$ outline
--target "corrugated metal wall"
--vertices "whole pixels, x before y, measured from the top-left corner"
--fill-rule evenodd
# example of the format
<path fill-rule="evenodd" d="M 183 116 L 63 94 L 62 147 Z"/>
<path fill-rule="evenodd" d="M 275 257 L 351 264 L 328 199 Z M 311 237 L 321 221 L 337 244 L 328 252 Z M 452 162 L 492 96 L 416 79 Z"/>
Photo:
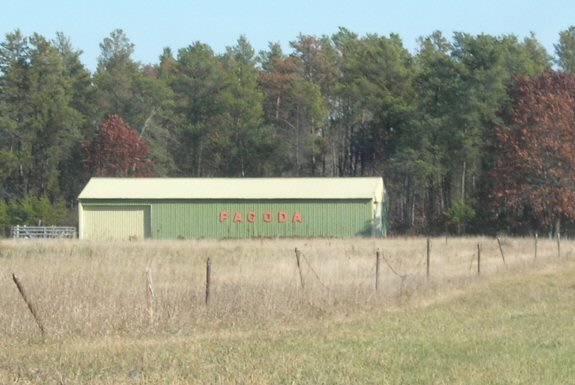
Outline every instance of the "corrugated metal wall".
<path fill-rule="evenodd" d="M 113 240 L 114 239 L 142 239 L 151 237 L 151 223 L 150 206 L 134 205 L 85 205 L 83 208 L 83 225 L 81 237 L 85 239 Z"/>
<path fill-rule="evenodd" d="M 189 238 L 205 238 L 209 239 L 259 237 L 337 237 L 370 236 L 373 230 L 374 207 L 371 201 L 366 199 L 351 199 L 349 200 L 275 200 L 271 201 L 261 200 L 231 200 L 227 201 L 201 200 L 184 201 L 180 200 L 157 200 L 144 202 L 151 205 L 151 217 L 149 230 L 145 230 L 146 236 L 158 239 Z M 132 226 L 128 220 L 123 221 L 116 217 L 116 211 L 134 207 L 141 207 L 143 202 L 137 200 L 120 202 L 109 200 L 103 201 L 87 200 L 83 202 L 84 210 L 90 210 L 94 204 L 107 208 L 100 210 L 104 216 L 84 215 L 84 224 L 85 228 L 107 225 L 111 220 L 104 217 L 106 212 L 114 217 L 113 222 L 120 226 L 122 222 L 127 226 Z M 114 232 L 127 238 L 133 230 L 125 230 L 115 229 Z M 110 205 L 120 204 L 119 210 L 110 210 Z M 90 225 L 90 221 L 98 221 L 99 225 Z"/>
<path fill-rule="evenodd" d="M 183 202 L 179 201 L 164 201 L 154 204 L 153 238 L 174 238 L 180 236 L 186 238 L 231 238 L 254 237 L 341 237 L 363 235 L 371 235 L 372 211 L 371 202 L 365 200 L 331 201 L 247 201 L 243 200 L 222 202 L 206 201 Z"/>

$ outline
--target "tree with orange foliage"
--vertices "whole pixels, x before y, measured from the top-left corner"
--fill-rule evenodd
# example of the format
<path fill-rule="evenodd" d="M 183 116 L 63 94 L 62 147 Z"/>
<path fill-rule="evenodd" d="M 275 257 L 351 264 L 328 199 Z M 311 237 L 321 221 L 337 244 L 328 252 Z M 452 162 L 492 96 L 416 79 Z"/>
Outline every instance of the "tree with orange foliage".
<path fill-rule="evenodd" d="M 495 129 L 494 165 L 490 175 L 492 179 L 491 197 L 494 204 L 511 219 L 522 221 L 529 219 L 554 229 L 557 234 L 560 230 L 561 221 L 575 221 L 575 74 L 552 72 L 546 72 L 539 76 L 531 78 L 521 77 L 510 89 L 510 104 L 502 115 L 505 124 Z"/>
<path fill-rule="evenodd" d="M 142 140 L 137 132 L 126 124 L 118 115 L 112 115 L 108 120 L 101 125 L 97 136 L 90 142 L 85 143 L 83 147 L 85 155 L 85 166 L 92 175 L 104 177 L 108 176 L 121 177 L 127 177 L 132 176 L 139 177 L 152 176 L 151 164 L 148 145 Z"/>

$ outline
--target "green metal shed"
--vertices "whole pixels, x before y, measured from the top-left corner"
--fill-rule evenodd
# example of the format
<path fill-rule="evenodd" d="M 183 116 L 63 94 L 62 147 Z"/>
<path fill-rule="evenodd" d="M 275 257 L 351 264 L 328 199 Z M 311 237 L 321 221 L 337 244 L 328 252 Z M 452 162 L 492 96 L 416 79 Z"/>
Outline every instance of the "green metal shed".
<path fill-rule="evenodd" d="M 209 239 L 263 237 L 333 237 L 380 236 L 386 234 L 385 191 L 382 178 L 368 178 L 91 178 L 79 196 L 79 235 L 81 239 L 171 239 L 178 238 Z"/>

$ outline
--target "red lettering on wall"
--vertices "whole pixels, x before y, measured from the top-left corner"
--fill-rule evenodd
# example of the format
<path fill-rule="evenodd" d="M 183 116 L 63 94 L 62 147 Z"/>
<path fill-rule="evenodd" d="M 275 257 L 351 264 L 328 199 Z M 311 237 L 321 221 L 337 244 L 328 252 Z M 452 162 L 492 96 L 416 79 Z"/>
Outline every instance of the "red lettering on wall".
<path fill-rule="evenodd" d="M 224 222 L 228 220 L 229 218 L 229 212 L 225 211 L 221 211 L 223 212 L 220 212 L 220 222 Z"/>
<path fill-rule="evenodd" d="M 243 222 L 256 223 L 258 220 L 258 213 L 254 211 L 250 211 L 246 213 L 238 212 L 236 210 L 232 219 L 231 214 L 229 211 L 221 211 L 219 214 L 219 221 L 222 223 L 229 221 L 231 218 L 233 221 L 235 223 L 245 223 Z M 293 223 L 303 223 L 303 217 L 300 212 L 294 212 L 293 215 L 288 212 L 279 211 L 281 212 L 277 212 L 277 223 L 287 223 L 291 217 Z M 269 211 L 265 211 L 262 216 L 265 223 L 270 223 L 274 222 L 276 213 Z"/>

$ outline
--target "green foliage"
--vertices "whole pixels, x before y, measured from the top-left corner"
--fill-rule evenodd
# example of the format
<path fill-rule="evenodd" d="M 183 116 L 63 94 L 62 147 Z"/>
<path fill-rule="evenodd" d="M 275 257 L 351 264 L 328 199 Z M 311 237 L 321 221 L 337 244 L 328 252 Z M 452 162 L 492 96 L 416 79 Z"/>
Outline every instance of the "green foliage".
<path fill-rule="evenodd" d="M 501 124 L 500 110 L 506 106 L 510 84 L 520 76 L 536 76 L 551 69 L 552 59 L 533 34 L 520 41 L 515 35 L 490 36 L 456 32 L 449 40 L 438 31 L 420 38 L 417 52 L 408 52 L 399 35 L 356 34 L 342 27 L 333 36 L 298 35 L 285 53 L 277 42 L 258 54 L 243 35 L 220 55 L 199 41 L 173 52 L 166 47 L 156 64 L 141 64 L 131 58 L 137 48 L 119 28 L 101 41 L 97 69 L 92 75 L 80 61 L 81 51 L 74 49 L 67 37 L 60 33 L 51 41 L 38 34 L 26 37 L 19 31 L 7 34 L 0 46 L 0 198 L 15 203 L 32 194 L 73 202 L 90 175 L 83 167 L 86 160 L 79 144 L 93 141 L 101 124 L 116 114 L 134 130 L 149 149 L 153 175 L 162 176 L 212 177 L 217 176 L 320 176 L 324 177 L 384 175 L 390 198 L 390 219 L 395 228 L 414 232 L 437 231 L 447 208 L 456 207 L 458 201 L 474 201 L 485 207 L 486 194 L 482 189 L 490 179 L 487 173 L 496 160 L 491 149 L 495 135 L 493 127 Z M 563 71 L 573 71 L 575 26 L 560 33 L 555 61 Z"/>
<path fill-rule="evenodd" d="M 58 225 L 65 218 L 67 211 L 64 203 L 61 201 L 55 202 L 53 205 L 46 196 L 41 197 L 27 196 L 19 206 L 19 210 L 22 216 L 22 223 L 18 224 L 31 225 L 39 225 L 43 226 Z"/>
<path fill-rule="evenodd" d="M 10 224 L 10 219 L 8 209 L 8 205 L 4 200 L 0 199 L 0 237 L 1 237 L 6 234 L 6 230 Z"/>
<path fill-rule="evenodd" d="M 570 26 L 567 30 L 560 32 L 559 37 L 559 42 L 554 46 L 556 55 L 556 59 L 555 61 L 562 70 L 566 72 L 575 72 L 575 26 Z"/>
<path fill-rule="evenodd" d="M 462 201 L 461 200 L 454 203 L 452 207 L 444 213 L 446 218 L 449 224 L 456 225 L 457 235 L 464 234 L 466 226 L 476 217 L 476 210 L 470 202 Z"/>
<path fill-rule="evenodd" d="M 55 202 L 51 202 L 46 196 L 39 197 L 32 195 L 28 195 L 20 202 L 11 201 L 10 203 L 0 199 L 0 236 L 8 233 L 9 228 L 16 225 L 45 226 L 62 225 L 68 214 L 68 210 L 63 200 L 59 200 Z"/>
<path fill-rule="evenodd" d="M 413 74 L 412 59 L 409 53 L 404 47 L 399 36 L 393 34 L 388 37 L 369 35 L 360 39 L 344 30 L 334 37 L 337 49 L 343 52 L 341 67 L 341 79 L 336 86 L 335 91 L 337 110 L 331 123 L 333 132 L 339 138 L 340 152 L 349 156 L 340 156 L 340 163 L 338 167 L 345 175 L 377 175 L 383 173 L 385 161 L 393 150 L 393 143 L 399 133 L 412 125 L 412 106 L 410 102 L 412 95 L 412 78 Z"/>
<path fill-rule="evenodd" d="M 273 127 L 277 138 L 275 146 L 278 160 L 284 160 L 283 165 L 276 161 L 280 169 L 284 166 L 287 170 L 282 173 L 297 176 L 324 174 L 326 153 L 326 147 L 322 145 L 328 140 L 327 123 L 329 94 L 333 84 L 333 69 L 332 54 L 333 48 L 327 38 L 318 39 L 314 37 L 300 35 L 298 40 L 291 43 L 295 51 L 291 56 L 284 55 L 278 45 L 271 45 L 269 53 L 260 54 L 262 69 L 259 78 L 259 83 L 264 92 L 263 102 L 265 118 L 268 125 Z"/>
<path fill-rule="evenodd" d="M 507 90 L 514 79 L 521 74 L 538 74 L 549 68 L 549 58 L 532 37 L 520 42 L 513 36 L 494 37 L 487 35 L 474 36 L 463 33 L 456 33 L 452 41 L 448 41 L 439 31 L 420 39 L 420 50 L 414 59 L 415 63 L 412 98 L 409 102 L 413 109 L 413 117 L 409 124 L 401 128 L 392 140 L 386 181 L 392 198 L 396 197 L 403 207 L 392 206 L 392 216 L 401 227 L 429 229 L 442 222 L 445 207 L 454 207 L 456 202 L 482 198 L 478 182 L 485 177 L 485 165 L 490 163 L 493 154 L 486 150 L 493 139 L 492 127 L 500 121 L 499 112 L 508 97 Z"/>
<path fill-rule="evenodd" d="M 53 44 L 40 35 L 35 34 L 29 38 L 24 38 L 19 31 L 6 35 L 6 41 L 0 45 L 0 136 L 0 156 L 5 162 L 0 173 L 1 183 L 4 187 L 2 192 L 3 198 L 22 199 L 26 194 L 49 195 L 60 195 L 60 166 L 68 157 L 73 146 L 78 144 L 83 117 L 72 104 L 71 76 L 66 72 L 63 56 Z"/>

